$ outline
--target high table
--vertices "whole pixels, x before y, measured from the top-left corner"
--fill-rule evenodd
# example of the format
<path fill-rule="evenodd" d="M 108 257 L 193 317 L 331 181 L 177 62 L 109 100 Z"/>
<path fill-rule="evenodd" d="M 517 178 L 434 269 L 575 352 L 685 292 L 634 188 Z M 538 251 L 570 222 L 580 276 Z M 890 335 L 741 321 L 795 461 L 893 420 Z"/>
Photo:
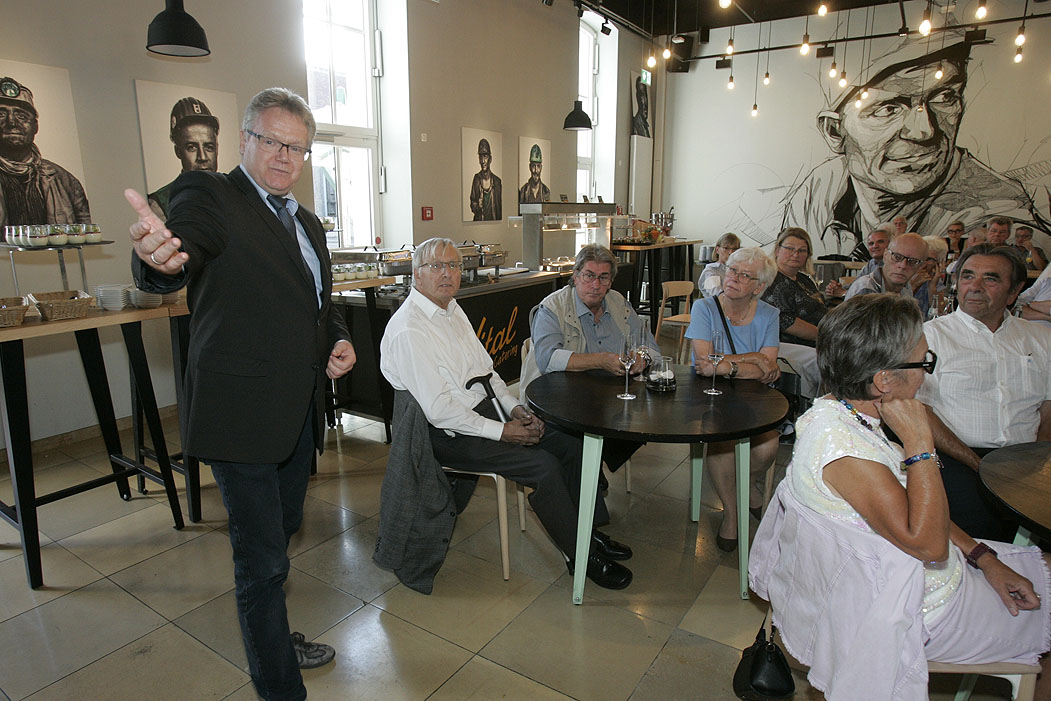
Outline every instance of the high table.
<path fill-rule="evenodd" d="M 1036 534 L 1045 539 L 1051 539 L 1051 442 L 1033 442 L 1004 447 L 990 452 L 980 461 L 979 474 L 983 486 L 1015 515 L 1021 523 L 1015 539 L 1015 544 L 1032 544 L 1031 534 Z"/>
<path fill-rule="evenodd" d="M 631 382 L 636 400 L 623 400 L 616 397 L 624 390 L 624 378 L 599 373 L 557 372 L 543 375 L 530 383 L 525 392 L 527 403 L 541 418 L 572 433 L 584 433 L 582 472 L 579 500 L 576 563 L 587 563 L 601 460 L 603 439 L 607 437 L 631 440 L 691 444 L 691 518 L 699 520 L 699 501 L 705 442 L 735 440 L 738 513 L 744 516 L 738 519 L 740 596 L 747 599 L 749 461 L 750 437 L 778 426 L 788 413 L 788 402 L 781 393 L 757 381 L 717 378 L 716 385 L 724 394 L 713 396 L 703 392 L 712 385 L 712 380 L 695 374 L 691 366 L 675 366 L 677 390 L 660 394 L 647 390 L 643 383 Z M 576 566 L 574 570 L 573 603 L 581 604 L 586 574 L 586 566 Z"/>
<path fill-rule="evenodd" d="M 37 514 L 37 507 L 107 484 L 116 483 L 121 499 L 130 499 L 129 476 L 140 474 L 164 485 L 176 529 L 182 529 L 184 524 L 162 430 L 141 333 L 141 321 L 169 316 L 168 308 L 111 311 L 91 310 L 82 318 L 44 322 L 38 317 L 27 317 L 23 325 L 0 329 L 0 373 L 3 383 L 0 407 L 14 498 L 13 506 L 0 502 L 0 516 L 19 530 L 28 581 L 31 588 L 43 586 Z M 35 494 L 23 343 L 24 339 L 74 332 L 94 406 L 113 473 L 40 496 Z M 120 325 L 129 360 L 137 399 L 142 405 L 158 462 L 157 471 L 123 454 L 107 378 L 98 328 Z"/>
<path fill-rule="evenodd" d="M 644 267 L 649 267 L 649 310 L 651 325 L 651 331 L 655 331 L 662 299 L 662 286 L 661 253 L 667 249 L 675 260 L 671 265 L 673 269 L 682 267 L 681 252 L 676 248 L 685 247 L 686 257 L 686 279 L 692 280 L 692 272 L 689 267 L 693 260 L 693 245 L 704 242 L 701 240 L 691 240 L 668 238 L 658 243 L 650 244 L 612 244 L 611 251 L 633 253 L 646 257 L 646 266 L 640 263 L 635 266 L 635 279 L 632 292 L 632 302 L 637 310 L 640 306 L 641 288 Z"/>

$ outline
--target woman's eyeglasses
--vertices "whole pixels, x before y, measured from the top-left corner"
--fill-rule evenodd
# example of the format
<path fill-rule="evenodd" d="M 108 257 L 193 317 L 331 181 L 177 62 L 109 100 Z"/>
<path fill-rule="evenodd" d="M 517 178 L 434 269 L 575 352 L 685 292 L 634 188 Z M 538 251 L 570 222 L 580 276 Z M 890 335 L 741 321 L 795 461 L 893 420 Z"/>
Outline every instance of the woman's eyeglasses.
<path fill-rule="evenodd" d="M 930 349 L 926 351 L 925 360 L 921 361 L 904 363 L 896 366 L 891 369 L 903 369 L 922 368 L 928 374 L 933 374 L 937 361 L 937 356 L 935 352 Z"/>

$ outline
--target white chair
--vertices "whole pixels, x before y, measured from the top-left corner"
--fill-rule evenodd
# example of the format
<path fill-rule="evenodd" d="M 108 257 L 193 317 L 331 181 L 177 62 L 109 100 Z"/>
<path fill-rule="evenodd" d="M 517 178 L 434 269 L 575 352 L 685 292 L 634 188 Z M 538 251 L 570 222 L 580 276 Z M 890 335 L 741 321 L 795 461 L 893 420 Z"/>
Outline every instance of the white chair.
<path fill-rule="evenodd" d="M 500 540 L 503 578 L 506 582 L 510 577 L 510 565 L 507 499 L 507 479 L 495 473 L 490 472 L 478 473 L 462 471 L 443 466 L 443 470 L 450 473 L 493 478 L 496 484 L 499 534 Z M 520 530 L 524 532 L 526 528 L 525 503 L 525 491 L 522 485 L 514 483 L 516 488 L 518 504 Z"/>

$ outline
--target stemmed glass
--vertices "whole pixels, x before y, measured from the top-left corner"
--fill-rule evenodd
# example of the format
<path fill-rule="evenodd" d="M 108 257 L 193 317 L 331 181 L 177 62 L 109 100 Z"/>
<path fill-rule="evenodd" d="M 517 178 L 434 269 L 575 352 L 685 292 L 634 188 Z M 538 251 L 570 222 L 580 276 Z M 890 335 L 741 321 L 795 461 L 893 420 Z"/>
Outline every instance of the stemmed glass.
<path fill-rule="evenodd" d="M 637 397 L 629 392 L 630 372 L 630 368 L 636 361 L 635 347 L 630 333 L 624 337 L 620 351 L 619 360 L 625 371 L 625 392 L 617 395 L 618 398 L 626 400 L 632 400 Z"/>
<path fill-rule="evenodd" d="M 643 364 L 642 371 L 637 373 L 635 379 L 639 381 L 645 382 L 646 378 L 646 372 L 653 359 L 649 348 L 646 343 L 646 336 L 645 329 L 643 328 L 632 334 L 633 351 L 637 362 Z"/>
<path fill-rule="evenodd" d="M 711 340 L 711 343 L 707 358 L 713 365 L 713 376 L 712 387 L 703 391 L 710 395 L 721 395 L 723 392 L 715 387 L 716 368 L 725 356 L 725 350 L 723 340 L 723 333 L 715 331 Z"/>

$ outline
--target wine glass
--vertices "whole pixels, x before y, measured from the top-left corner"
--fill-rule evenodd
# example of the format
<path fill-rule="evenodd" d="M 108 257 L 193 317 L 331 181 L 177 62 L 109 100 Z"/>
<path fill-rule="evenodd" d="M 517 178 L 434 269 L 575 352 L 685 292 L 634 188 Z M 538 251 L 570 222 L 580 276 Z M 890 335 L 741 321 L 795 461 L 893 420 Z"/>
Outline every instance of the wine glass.
<path fill-rule="evenodd" d="M 625 400 L 632 400 L 637 397 L 629 392 L 630 372 L 631 366 L 636 362 L 636 358 L 634 344 L 630 334 L 624 336 L 620 351 L 619 360 L 625 371 L 625 392 L 616 396 Z"/>
<path fill-rule="evenodd" d="M 636 373 L 635 380 L 645 382 L 648 369 L 653 359 L 649 348 L 646 342 L 646 335 L 644 327 L 632 333 L 633 352 L 637 363 L 641 363 L 641 371 Z"/>
<path fill-rule="evenodd" d="M 721 332 L 716 331 L 713 334 L 710 347 L 707 358 L 713 365 L 713 376 L 712 387 L 703 391 L 710 395 L 721 395 L 723 392 L 715 387 L 715 371 L 725 355 L 723 336 Z"/>

